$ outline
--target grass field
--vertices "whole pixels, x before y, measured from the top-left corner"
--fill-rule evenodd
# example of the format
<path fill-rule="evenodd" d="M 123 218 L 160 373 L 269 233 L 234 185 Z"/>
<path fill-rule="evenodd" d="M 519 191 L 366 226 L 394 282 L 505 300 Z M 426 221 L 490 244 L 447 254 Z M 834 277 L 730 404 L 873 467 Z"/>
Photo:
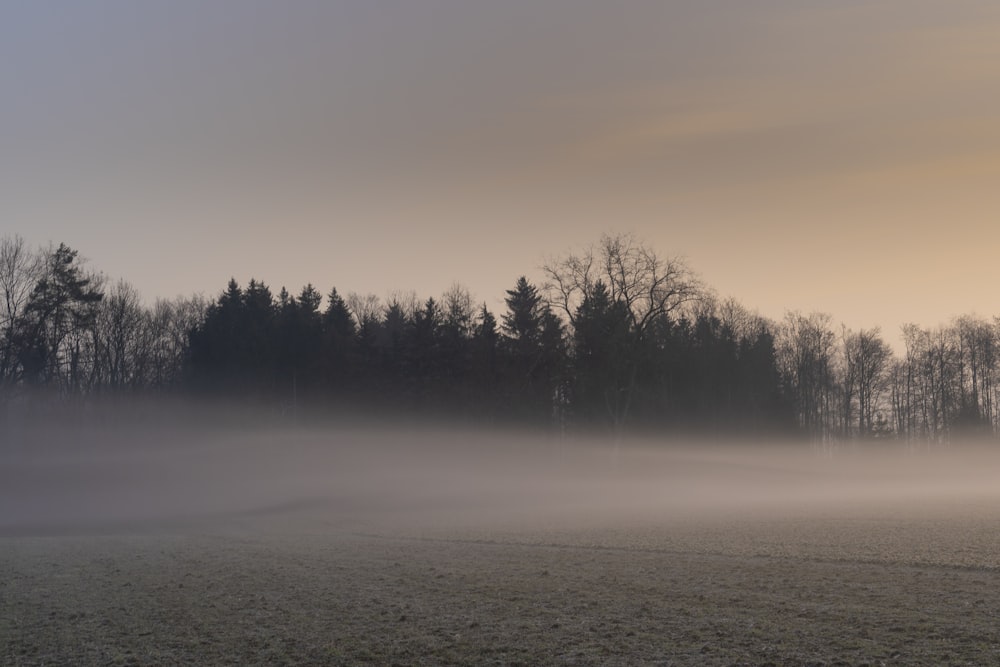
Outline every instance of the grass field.
<path fill-rule="evenodd" d="M 523 447 L 497 455 L 494 443 L 479 444 L 475 455 L 421 445 L 420 463 L 391 448 L 368 458 L 308 439 L 282 443 L 281 465 L 269 459 L 272 445 L 262 440 L 187 448 L 172 468 L 156 457 L 19 456 L 4 469 L 0 534 L 0 663 L 7 665 L 297 664 L 452 665 L 983 665 L 1000 664 L 1000 497 L 991 486 L 998 459 L 989 453 L 825 459 L 814 455 L 758 455 L 746 450 L 626 451 L 613 462 L 591 450 L 526 457 Z"/>

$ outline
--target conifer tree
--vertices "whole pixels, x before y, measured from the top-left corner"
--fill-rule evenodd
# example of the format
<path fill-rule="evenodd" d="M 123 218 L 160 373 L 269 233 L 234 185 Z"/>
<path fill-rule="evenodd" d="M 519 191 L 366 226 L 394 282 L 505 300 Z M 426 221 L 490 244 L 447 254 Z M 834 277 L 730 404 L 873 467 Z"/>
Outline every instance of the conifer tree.
<path fill-rule="evenodd" d="M 334 286 L 327 298 L 327 305 L 322 318 L 324 346 L 323 361 L 327 384 L 335 391 L 347 391 L 353 381 L 353 365 L 357 345 L 355 320 L 347 304 Z"/>
<path fill-rule="evenodd" d="M 41 276 L 31 292 L 25 310 L 25 315 L 16 334 L 16 347 L 25 378 L 35 382 L 60 382 L 73 384 L 72 372 L 74 367 L 71 350 L 67 350 L 64 345 L 71 336 L 81 332 L 93 324 L 97 316 L 97 305 L 104 296 L 91 277 L 84 274 L 77 252 L 62 243 L 45 258 Z"/>
<path fill-rule="evenodd" d="M 613 301 L 603 281 L 598 280 L 590 293 L 583 299 L 574 316 L 573 355 L 575 380 L 574 387 L 574 404 L 581 418 L 590 419 L 610 420 L 613 425 L 616 415 L 622 410 L 621 401 L 626 398 L 623 394 L 628 389 L 629 357 L 635 342 L 631 335 L 629 319 L 624 305 L 617 301 Z"/>

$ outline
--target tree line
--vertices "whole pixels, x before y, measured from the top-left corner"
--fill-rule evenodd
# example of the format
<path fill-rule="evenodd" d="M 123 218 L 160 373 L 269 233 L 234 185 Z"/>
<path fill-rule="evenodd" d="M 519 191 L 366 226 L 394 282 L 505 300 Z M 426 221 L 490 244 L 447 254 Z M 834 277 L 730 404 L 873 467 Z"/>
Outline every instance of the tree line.
<path fill-rule="evenodd" d="M 53 400 L 113 393 L 175 390 L 182 386 L 189 345 L 189 334 L 203 322 L 207 304 L 201 297 L 158 300 L 151 306 L 145 305 L 136 289 L 122 279 L 112 283 L 102 276 L 86 269 L 77 252 L 64 245 L 32 251 L 20 237 L 0 237 L 0 403 L 9 410 L 21 404 L 28 395 Z"/>
<path fill-rule="evenodd" d="M 0 238 L 0 398 L 6 415 L 24 405 L 126 395 L 187 395 L 248 401 L 289 419 L 362 410 L 491 424 L 520 423 L 558 429 L 605 430 L 618 435 L 628 428 L 712 433 L 805 434 L 818 441 L 872 438 L 941 441 L 960 433 L 995 434 L 1000 424 L 996 403 L 1000 323 L 966 316 L 938 329 L 904 326 L 905 354 L 895 356 L 878 329 L 837 329 L 829 315 L 788 313 L 782 321 L 770 321 L 732 300 L 719 301 L 680 258 L 665 258 L 630 235 L 606 235 L 591 247 L 546 261 L 540 285 L 522 275 L 505 292 L 503 310 L 495 314 L 457 283 L 438 298 L 421 299 L 414 292 L 395 292 L 382 299 L 372 294 L 321 292 L 310 283 L 294 294 L 252 278 L 244 287 L 232 279 L 215 300 L 196 296 L 145 304 L 131 284 L 89 271 L 75 250 L 63 245 L 33 251 L 18 237 Z"/>

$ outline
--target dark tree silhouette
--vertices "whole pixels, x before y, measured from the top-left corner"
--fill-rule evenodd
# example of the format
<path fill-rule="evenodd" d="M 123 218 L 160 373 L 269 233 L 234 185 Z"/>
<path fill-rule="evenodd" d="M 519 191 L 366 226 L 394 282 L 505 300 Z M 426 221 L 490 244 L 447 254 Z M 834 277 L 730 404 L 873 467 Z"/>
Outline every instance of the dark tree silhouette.
<path fill-rule="evenodd" d="M 595 418 L 609 421 L 614 429 L 618 428 L 617 418 L 625 413 L 622 403 L 629 389 L 630 375 L 629 361 L 635 341 L 630 322 L 623 303 L 612 300 L 604 282 L 599 279 L 579 306 L 574 316 L 573 355 L 574 384 L 572 394 L 574 407 L 581 419 Z"/>
<path fill-rule="evenodd" d="M 619 436 L 627 427 L 772 432 L 794 427 L 816 439 L 831 442 L 844 437 L 894 437 L 943 441 L 961 432 L 996 433 L 1000 419 L 996 406 L 1000 368 L 1000 323 L 965 316 L 937 329 L 904 326 L 905 355 L 896 359 L 876 329 L 834 336 L 829 315 L 789 313 L 782 323 L 769 322 L 732 301 L 716 302 L 679 259 L 663 259 L 631 236 L 606 236 L 588 250 L 549 263 L 544 294 L 523 275 L 507 293 L 500 324 L 485 305 L 477 310 L 468 291 L 456 283 L 438 299 L 420 299 L 411 291 L 394 292 L 384 306 L 377 297 L 331 291 L 325 300 L 311 284 L 294 296 L 283 287 L 275 298 L 265 283 L 252 278 L 244 290 L 234 279 L 210 304 L 199 298 L 159 301 L 147 308 L 131 285 L 121 280 L 104 289 L 102 278 L 86 272 L 76 252 L 64 245 L 34 254 L 17 238 L 0 238 L 0 385 L 4 402 L 24 392 L 42 400 L 47 391 L 25 392 L 37 386 L 59 396 L 174 390 L 204 391 L 273 405 L 275 414 L 287 414 L 288 406 L 326 412 L 355 406 L 464 419 L 513 420 L 586 429 L 602 423 Z"/>
<path fill-rule="evenodd" d="M 28 299 L 15 341 L 19 360 L 25 379 L 31 383 L 55 385 L 64 390 L 78 389 L 80 385 L 81 353 L 79 334 L 93 324 L 97 316 L 97 305 L 103 297 L 93 278 L 84 274 L 77 252 L 62 244 L 44 258 L 40 276 Z"/>
<path fill-rule="evenodd" d="M 506 351 L 507 367 L 506 381 L 510 407 L 516 418 L 539 422 L 550 419 L 556 406 L 563 358 L 564 338 L 561 324 L 542 299 L 536 287 L 523 276 L 517 280 L 514 289 L 508 290 L 505 300 L 507 311 L 503 316 L 503 345 Z"/>
<path fill-rule="evenodd" d="M 152 323 L 146 311 L 142 308 L 139 294 L 134 287 L 119 279 L 106 293 L 92 330 L 92 339 L 94 351 L 94 378 L 99 385 L 118 394 L 127 389 L 134 391 L 141 387 L 145 382 L 152 352 Z"/>
<path fill-rule="evenodd" d="M 653 250 L 630 235 L 604 235 L 597 245 L 589 247 L 579 254 L 572 254 L 551 261 L 543 268 L 548 278 L 546 290 L 552 302 L 558 304 L 573 326 L 579 307 L 585 299 L 592 296 L 596 285 L 603 284 L 611 301 L 620 305 L 627 316 L 634 343 L 627 348 L 630 353 L 622 360 L 627 370 L 628 381 L 611 404 L 615 407 L 612 420 L 618 433 L 625 427 L 640 380 L 640 367 L 648 362 L 648 353 L 653 344 L 650 334 L 659 322 L 687 304 L 699 300 L 703 291 L 700 282 L 679 258 L 663 259 Z"/>
<path fill-rule="evenodd" d="M 327 298 L 327 306 L 322 317 L 323 353 L 323 366 L 328 385 L 337 393 L 349 392 L 354 380 L 354 368 L 357 351 L 357 332 L 354 318 L 345 300 L 339 294 L 333 287 Z M 313 358 L 314 364 L 319 355 Z"/>
<path fill-rule="evenodd" d="M 23 378 L 23 370 L 20 345 L 26 343 L 20 337 L 26 333 L 25 310 L 43 268 L 42 256 L 28 249 L 22 237 L 15 236 L 0 238 L 0 383 L 4 389 L 3 396 L 7 396 Z"/>

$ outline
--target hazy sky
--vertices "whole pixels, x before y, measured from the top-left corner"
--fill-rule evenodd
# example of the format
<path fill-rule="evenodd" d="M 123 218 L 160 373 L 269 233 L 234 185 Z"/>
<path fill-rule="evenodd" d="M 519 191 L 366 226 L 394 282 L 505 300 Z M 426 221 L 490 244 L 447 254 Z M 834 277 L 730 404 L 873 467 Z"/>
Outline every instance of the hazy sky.
<path fill-rule="evenodd" d="M 543 258 L 597 239 L 602 232 L 632 231 L 666 255 L 683 254 L 710 285 L 775 318 L 788 309 L 823 310 L 852 327 L 880 325 L 891 337 L 906 320 L 933 325 L 961 313 L 1000 314 L 1000 3 L 973 0 L 604 2 L 595 0 L 199 1 L 25 2 L 0 3 L 0 234 L 19 233 L 33 243 L 67 242 L 111 277 L 126 277 L 149 299 L 199 291 L 215 296 L 231 275 L 297 291 L 310 280 L 322 291 L 415 289 L 425 298 L 460 280 L 495 311 L 520 273 L 539 280 Z"/>

